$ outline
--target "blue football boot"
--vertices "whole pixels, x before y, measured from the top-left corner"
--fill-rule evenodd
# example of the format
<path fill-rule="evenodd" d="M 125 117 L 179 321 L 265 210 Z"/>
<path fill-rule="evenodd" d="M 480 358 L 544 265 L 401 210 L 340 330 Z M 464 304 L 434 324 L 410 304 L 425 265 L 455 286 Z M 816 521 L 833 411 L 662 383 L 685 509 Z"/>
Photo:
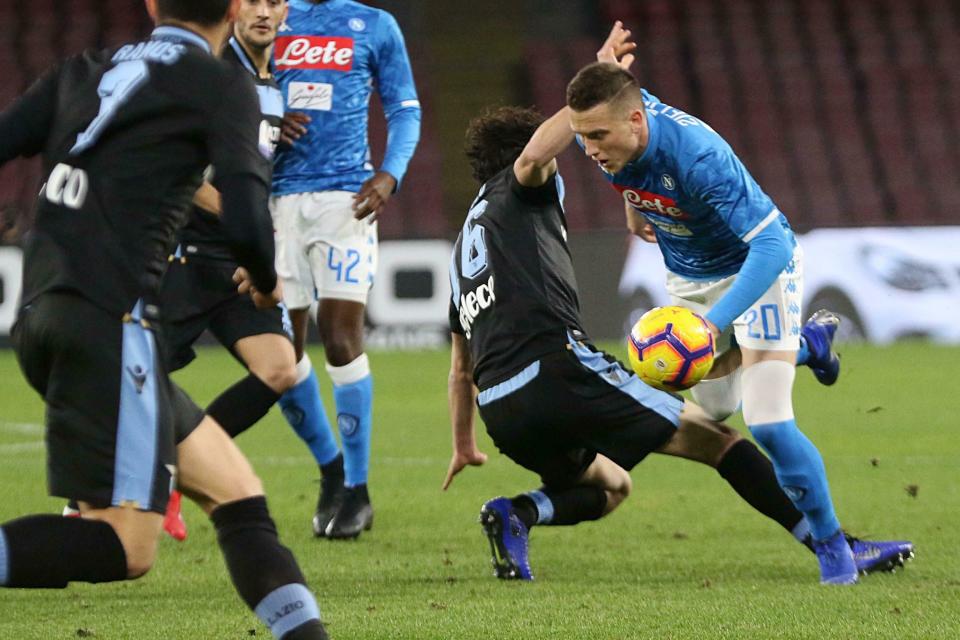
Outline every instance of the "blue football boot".
<path fill-rule="evenodd" d="M 847 535 L 847 541 L 853 552 L 857 568 L 860 574 L 866 574 L 876 572 L 893 572 L 898 568 L 904 567 L 905 562 L 914 557 L 914 545 L 908 541 L 869 541 Z"/>
<path fill-rule="evenodd" d="M 833 340 L 840 322 L 839 316 L 829 310 L 821 309 L 814 313 L 802 327 L 801 332 L 807 343 L 809 355 L 806 363 L 820 383 L 827 386 L 833 385 L 838 378 L 840 371 L 840 357 L 833 349 Z"/>
<path fill-rule="evenodd" d="M 852 585 L 858 582 L 859 575 L 853 552 L 842 531 L 838 530 L 833 536 L 821 541 L 815 541 L 813 546 L 819 562 L 821 571 L 821 584 L 838 585 Z"/>
<path fill-rule="evenodd" d="M 486 502 L 481 509 L 479 521 L 490 543 L 493 564 L 497 578 L 505 580 L 534 580 L 528 559 L 528 547 L 529 533 L 527 528 L 514 513 L 510 499 L 502 496 Z"/>

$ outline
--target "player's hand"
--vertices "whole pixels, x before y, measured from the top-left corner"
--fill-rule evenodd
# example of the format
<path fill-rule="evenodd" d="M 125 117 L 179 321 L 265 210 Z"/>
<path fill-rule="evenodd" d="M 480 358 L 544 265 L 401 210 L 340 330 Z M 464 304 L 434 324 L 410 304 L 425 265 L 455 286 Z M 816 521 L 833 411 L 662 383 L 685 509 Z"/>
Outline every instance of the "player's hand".
<path fill-rule="evenodd" d="M 451 484 L 454 477 L 461 471 L 468 466 L 482 466 L 487 460 L 487 455 L 475 448 L 465 452 L 455 451 L 452 456 L 445 479 L 442 486 L 442 490 L 446 491 Z"/>
<path fill-rule="evenodd" d="M 286 112 L 282 120 L 280 142 L 287 146 L 292 146 L 294 142 L 307 133 L 306 125 L 311 122 L 310 116 L 299 112 Z"/>
<path fill-rule="evenodd" d="M 704 316 L 700 316 L 703 318 L 704 322 L 711 333 L 715 345 L 721 334 L 721 333 L 717 326 Z"/>
<path fill-rule="evenodd" d="M 607 38 L 597 53 L 597 61 L 615 64 L 627 71 L 636 58 L 631 52 L 635 50 L 638 45 L 630 40 L 631 32 L 624 28 L 621 21 L 616 21 Z"/>
<path fill-rule="evenodd" d="M 260 292 L 253 284 L 248 271 L 243 267 L 238 267 L 233 276 L 233 280 L 238 286 L 237 290 L 240 295 L 245 295 L 249 294 L 255 305 L 259 309 L 269 309 L 274 307 L 282 301 L 282 284 L 278 278 L 275 289 L 269 293 Z"/>
<path fill-rule="evenodd" d="M 634 230 L 634 234 L 645 242 L 656 244 L 658 242 L 654 227 L 648 222 L 644 222 L 638 229 Z"/>
<path fill-rule="evenodd" d="M 379 217 L 397 186 L 397 181 L 389 172 L 379 171 L 362 185 L 360 191 L 353 196 L 353 205 L 354 217 L 359 220 L 372 216 L 368 220 L 369 224 L 373 222 Z"/>

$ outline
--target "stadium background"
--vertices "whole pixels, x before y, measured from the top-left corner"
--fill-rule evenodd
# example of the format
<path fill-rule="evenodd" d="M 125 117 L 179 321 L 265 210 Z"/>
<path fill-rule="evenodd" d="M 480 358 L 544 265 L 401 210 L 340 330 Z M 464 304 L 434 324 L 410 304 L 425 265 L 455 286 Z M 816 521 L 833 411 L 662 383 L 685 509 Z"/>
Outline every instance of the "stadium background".
<path fill-rule="evenodd" d="M 484 468 L 466 470 L 447 494 L 438 491 L 449 459 L 445 343 L 435 352 L 372 351 L 377 391 L 372 477 L 378 525 L 356 545 L 326 545 L 313 539 L 308 521 L 317 490 L 312 460 L 276 409 L 239 441 L 264 483 L 285 542 L 299 557 L 334 638 L 462 640 L 515 638 L 597 640 L 649 638 L 922 640 L 959 637 L 960 557 L 955 550 L 960 518 L 958 395 L 951 392 L 960 349 L 917 342 L 844 346 L 842 381 L 826 391 L 807 373 L 798 374 L 795 399 L 806 432 L 823 452 L 844 526 L 861 535 L 910 538 L 919 554 L 906 572 L 867 578 L 858 588 L 839 592 L 820 588 L 812 556 L 737 499 L 711 469 L 654 455 L 634 471 L 634 496 L 602 522 L 539 530 L 532 546 L 537 583 L 502 585 L 490 575 L 489 558 L 475 522 L 480 503 L 536 484 L 535 478 L 499 454 L 483 433 L 479 445 L 491 458 Z M 398 319 L 414 325 L 429 289 L 441 289 L 447 271 L 443 245 L 454 237 L 476 189 L 460 151 L 467 120 L 488 103 L 537 104 L 545 113 L 561 104 L 566 81 L 593 53 L 613 18 L 622 18 L 636 32 L 643 56 L 634 69 L 663 100 L 703 117 L 727 137 L 804 236 L 808 256 L 827 233 L 836 258 L 869 240 L 887 251 L 853 252 L 854 263 L 825 259 L 826 269 L 867 278 L 856 265 L 870 262 L 887 286 L 866 291 L 899 311 L 953 323 L 960 312 L 958 205 L 960 137 L 960 4 L 954 0 L 498 0 L 394 0 L 374 3 L 395 13 L 406 35 L 424 107 L 423 138 L 406 182 L 380 227 L 398 267 L 392 280 L 385 263 L 372 303 L 378 325 Z M 161 540 L 160 562 L 145 580 L 111 585 L 75 585 L 62 592 L 4 590 L 0 599 L 0 637 L 21 639 L 218 640 L 268 636 L 229 586 L 212 527 L 195 507 L 187 505 L 188 543 Z M 560 161 L 568 188 L 571 240 L 591 332 L 620 336 L 624 316 L 642 296 L 622 283 L 655 280 L 658 258 L 632 253 L 621 227 L 622 205 L 589 162 L 569 151 Z M 0 0 L 0 107 L 10 101 L 56 58 L 85 47 L 117 43 L 149 30 L 141 0 Z M 43 402 L 25 383 L 10 350 L 0 350 L 0 521 L 36 512 L 59 513 L 62 501 L 45 496 Z M 29 205 L 40 184 L 36 163 L 16 161 L 0 172 L 3 243 L 0 252 L 0 344 L 5 310 L 15 307 L 14 248 L 29 227 Z M 177 380 L 199 403 L 207 403 L 244 374 L 224 350 L 210 346 Z M 642 258 L 632 280 L 624 277 L 628 255 Z M 409 266 L 428 253 L 440 272 Z M 382 140 L 383 124 L 375 117 L 374 139 Z M 408 345 L 426 342 L 410 332 Z M 334 406 L 324 380 L 326 407 Z M 313 362 L 324 359 L 314 344 Z"/>
<path fill-rule="evenodd" d="M 800 233 L 816 229 L 886 227 L 878 251 L 858 246 L 858 256 L 891 304 L 902 309 L 921 308 L 915 298 L 934 305 L 960 304 L 960 259 L 924 260 L 938 251 L 898 240 L 902 226 L 943 226 L 933 237 L 960 240 L 960 215 L 960 10 L 960 3 L 949 0 L 569 0 L 494 0 L 473 4 L 435 0 L 394 0 L 369 3 L 392 11 L 404 29 L 424 109 L 422 138 L 404 185 L 380 223 L 385 240 L 452 239 L 476 190 L 460 150 L 467 121 L 487 105 L 513 103 L 536 105 L 547 114 L 562 105 L 565 83 L 583 63 L 590 61 L 610 22 L 620 18 L 633 30 L 641 51 L 634 70 L 644 85 L 668 103 L 703 118 L 725 136 Z M 139 0 L 0 0 L 0 104 L 7 104 L 58 58 L 90 46 L 110 46 L 148 32 L 151 25 Z M 624 264 L 628 249 L 619 197 L 573 148 L 560 159 L 567 185 L 567 211 L 589 329 L 601 337 L 618 336 L 631 311 L 653 303 L 650 288 L 625 283 Z M 382 320 L 404 315 L 407 325 L 430 325 L 446 292 L 438 259 L 431 265 L 408 264 L 417 249 L 402 251 L 394 270 L 380 275 L 390 303 L 376 314 Z M 39 187 L 39 163 L 14 161 L 0 173 L 0 244 L 16 245 L 30 228 L 31 202 Z M 860 315 L 886 312 L 857 306 L 850 291 L 825 301 L 840 306 L 861 325 L 855 334 L 882 341 L 906 335 L 932 335 L 946 341 L 960 341 L 956 331 L 911 326 L 878 333 Z M 0 305 L 9 320 L 14 305 L 10 250 L 0 249 Z M 860 236 L 848 233 L 827 244 L 827 258 L 850 247 Z M 371 118 L 375 158 L 381 153 L 385 131 L 382 117 Z M 424 313 L 399 313 L 423 301 Z M 876 300 L 867 282 L 865 298 Z M 439 257 L 444 245 L 431 245 Z"/>

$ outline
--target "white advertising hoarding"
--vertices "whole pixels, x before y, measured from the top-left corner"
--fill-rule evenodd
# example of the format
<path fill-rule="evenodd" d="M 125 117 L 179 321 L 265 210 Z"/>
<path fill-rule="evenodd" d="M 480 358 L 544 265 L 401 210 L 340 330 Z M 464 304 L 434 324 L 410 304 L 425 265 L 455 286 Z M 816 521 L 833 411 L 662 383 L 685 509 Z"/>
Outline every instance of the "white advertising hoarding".
<path fill-rule="evenodd" d="M 943 227 L 819 229 L 797 237 L 804 254 L 804 315 L 821 308 L 828 308 L 842 315 L 841 338 L 866 340 L 877 343 L 887 343 L 901 338 L 922 337 L 945 343 L 960 343 L 960 243 L 960 226 Z M 665 268 L 657 245 L 633 237 L 620 279 L 619 292 L 622 297 L 635 299 L 634 317 L 649 307 L 670 304 L 664 288 Z"/>

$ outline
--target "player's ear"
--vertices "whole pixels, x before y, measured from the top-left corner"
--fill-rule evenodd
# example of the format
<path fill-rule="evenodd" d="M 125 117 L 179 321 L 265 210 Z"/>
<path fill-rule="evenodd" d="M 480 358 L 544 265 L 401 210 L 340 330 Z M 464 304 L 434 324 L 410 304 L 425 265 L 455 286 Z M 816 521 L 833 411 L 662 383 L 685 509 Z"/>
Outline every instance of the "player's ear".
<path fill-rule="evenodd" d="M 229 22 L 235 22 L 239 14 L 241 4 L 241 0 L 231 0 L 226 17 Z"/>
<path fill-rule="evenodd" d="M 146 9 L 149 15 L 154 22 L 157 22 L 158 18 L 156 3 L 156 0 L 145 0 Z"/>
<path fill-rule="evenodd" d="M 631 130 L 635 135 L 640 133 L 643 129 L 645 125 L 645 116 L 642 108 L 632 109 L 629 115 Z"/>

